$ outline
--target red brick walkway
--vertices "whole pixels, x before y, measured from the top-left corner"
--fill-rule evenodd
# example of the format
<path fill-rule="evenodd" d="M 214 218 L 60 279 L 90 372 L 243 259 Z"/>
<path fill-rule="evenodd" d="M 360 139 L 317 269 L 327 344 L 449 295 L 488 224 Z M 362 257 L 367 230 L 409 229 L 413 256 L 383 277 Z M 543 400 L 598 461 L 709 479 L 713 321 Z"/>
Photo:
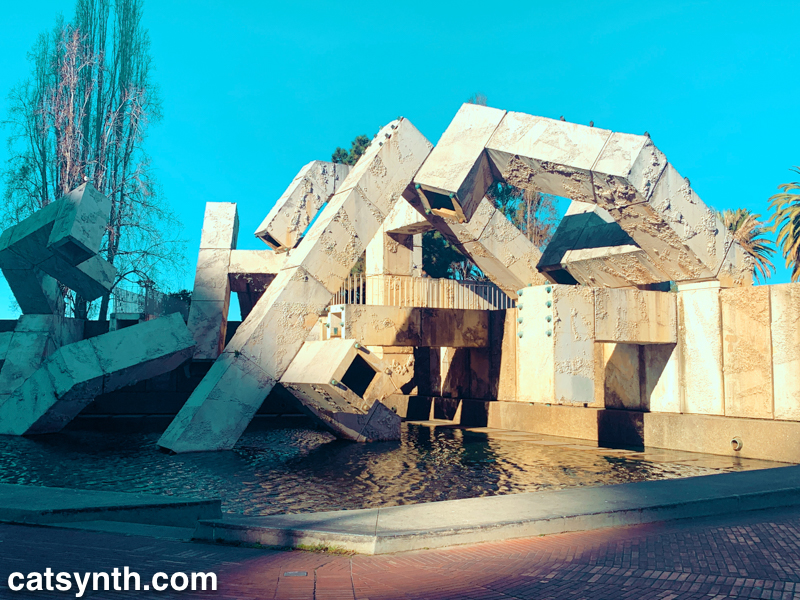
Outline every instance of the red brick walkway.
<path fill-rule="evenodd" d="M 566 599 L 646 599 L 800 598 L 800 508 L 649 525 L 381 556 L 340 556 L 316 553 L 275 551 L 178 542 L 130 536 L 4 525 L 0 527 L 0 598 L 75 597 L 75 593 L 12 593 L 6 586 L 8 573 L 38 571 L 101 571 L 126 566 L 141 573 L 144 583 L 157 571 L 214 571 L 218 575 L 219 591 L 202 593 L 99 592 L 83 596 L 93 598 L 192 598 L 362 600 L 427 598 L 462 600 L 519 598 Z M 292 571 L 307 572 L 307 576 L 286 576 Z"/>

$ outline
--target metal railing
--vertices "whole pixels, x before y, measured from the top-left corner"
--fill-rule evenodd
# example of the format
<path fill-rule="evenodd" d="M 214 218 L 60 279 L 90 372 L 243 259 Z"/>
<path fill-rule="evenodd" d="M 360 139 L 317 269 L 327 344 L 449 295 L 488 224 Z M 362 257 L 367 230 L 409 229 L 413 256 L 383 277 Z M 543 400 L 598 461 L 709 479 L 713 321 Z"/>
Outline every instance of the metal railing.
<path fill-rule="evenodd" d="M 361 275 L 350 275 L 339 290 L 330 304 L 362 304 L 409 307 L 502 310 L 515 307 L 515 302 L 493 283 L 484 281 L 459 280 L 404 276 L 382 275 L 367 276 Z"/>

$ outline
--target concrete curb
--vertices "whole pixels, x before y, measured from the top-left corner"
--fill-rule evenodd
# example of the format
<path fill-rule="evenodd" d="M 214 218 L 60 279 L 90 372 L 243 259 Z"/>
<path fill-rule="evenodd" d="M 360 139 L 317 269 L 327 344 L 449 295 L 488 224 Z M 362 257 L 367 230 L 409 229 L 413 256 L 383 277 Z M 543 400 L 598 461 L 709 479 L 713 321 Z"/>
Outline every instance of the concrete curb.
<path fill-rule="evenodd" d="M 800 465 L 780 468 L 712 475 L 689 478 L 488 497 L 361 510 L 255 517 L 228 516 L 223 519 L 203 520 L 198 523 L 193 539 L 227 543 L 261 544 L 267 546 L 293 547 L 312 546 L 333 547 L 365 554 L 379 554 L 586 530 L 789 506 L 800 505 Z"/>

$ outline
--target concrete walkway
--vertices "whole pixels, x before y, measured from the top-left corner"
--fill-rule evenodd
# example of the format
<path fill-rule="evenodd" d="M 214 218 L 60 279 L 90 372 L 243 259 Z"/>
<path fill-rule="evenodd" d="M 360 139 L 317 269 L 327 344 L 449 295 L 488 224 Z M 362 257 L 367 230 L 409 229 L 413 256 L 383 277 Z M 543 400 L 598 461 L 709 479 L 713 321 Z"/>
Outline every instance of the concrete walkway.
<path fill-rule="evenodd" d="M 216 600 L 424 600 L 509 600 L 513 599 L 582 600 L 726 600 L 730 598 L 800 599 L 800 507 L 667 522 L 379 556 L 340 556 L 322 553 L 270 550 L 192 543 L 111 534 L 0 524 L 0 598 L 75 598 L 75 592 L 12 592 L 5 586 L 11 572 L 42 572 L 48 566 L 55 572 L 97 572 L 127 566 L 148 582 L 155 572 L 214 572 L 218 578 L 217 592 L 96 592 L 83 597 L 110 599 L 133 597 L 146 600 L 182 600 L 205 598 Z"/>
<path fill-rule="evenodd" d="M 617 485 L 567 489 L 559 491 L 517 494 L 371 509 L 257 517 L 227 516 L 223 519 L 201 521 L 195 532 L 195 539 L 286 547 L 322 546 L 368 554 L 379 554 L 516 538 L 703 516 L 718 515 L 776 507 L 800 505 L 800 465 L 781 468 Z"/>

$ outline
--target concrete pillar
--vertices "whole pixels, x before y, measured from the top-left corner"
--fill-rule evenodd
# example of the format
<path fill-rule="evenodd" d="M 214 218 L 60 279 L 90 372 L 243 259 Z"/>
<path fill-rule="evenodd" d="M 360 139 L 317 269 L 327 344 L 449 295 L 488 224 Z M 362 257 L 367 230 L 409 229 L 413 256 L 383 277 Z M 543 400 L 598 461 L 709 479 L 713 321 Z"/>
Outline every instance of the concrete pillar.
<path fill-rule="evenodd" d="M 800 421 L 800 283 L 769 286 L 771 305 L 771 328 L 774 399 L 774 415 L 776 419 Z"/>

